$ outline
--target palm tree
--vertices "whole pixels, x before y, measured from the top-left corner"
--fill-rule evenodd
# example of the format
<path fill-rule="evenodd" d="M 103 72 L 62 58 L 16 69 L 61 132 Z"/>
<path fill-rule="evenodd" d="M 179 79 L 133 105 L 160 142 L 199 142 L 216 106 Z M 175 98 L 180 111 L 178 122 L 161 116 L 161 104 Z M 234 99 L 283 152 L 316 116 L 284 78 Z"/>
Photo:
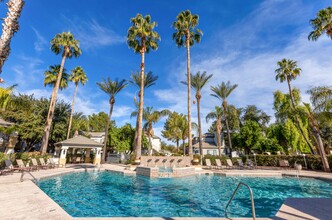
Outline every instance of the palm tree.
<path fill-rule="evenodd" d="M 213 75 L 214 74 L 207 75 L 205 71 L 202 74 L 198 71 L 195 76 L 191 74 L 191 86 L 196 92 L 195 96 L 197 101 L 197 107 L 198 119 L 198 123 L 199 143 L 200 153 L 201 159 L 203 156 L 203 151 L 202 147 L 203 143 L 202 137 L 201 124 L 200 103 L 200 101 L 202 97 L 201 92 L 202 89 L 210 79 Z M 187 85 L 187 82 L 182 81 L 183 84 Z"/>
<path fill-rule="evenodd" d="M 75 83 L 75 90 L 72 103 L 71 110 L 70 118 L 69 123 L 67 134 L 67 139 L 69 139 L 70 132 L 72 123 L 73 114 L 74 110 L 74 106 L 77 92 L 79 83 L 83 84 L 84 86 L 88 79 L 85 72 L 84 71 L 82 67 L 79 66 L 75 68 L 72 71 L 71 76 L 70 74 L 69 80 Z"/>
<path fill-rule="evenodd" d="M 6 88 L 1 88 L 0 86 L 0 111 L 5 111 L 12 97 L 14 88 L 18 85 L 16 84 L 15 84 L 11 86 Z"/>
<path fill-rule="evenodd" d="M 145 79 L 144 80 L 144 90 L 149 87 L 156 84 L 156 82 L 159 77 L 154 75 L 153 74 L 150 70 L 147 74 L 144 74 Z M 131 75 L 131 79 L 133 80 L 129 80 L 129 82 L 135 85 L 140 89 L 141 83 L 141 75 L 139 71 L 136 71 L 136 73 L 132 73 Z M 137 117 L 136 122 L 136 127 L 134 141 L 134 145 L 136 145 L 137 139 L 137 134 L 139 121 L 137 115 L 134 115 Z M 139 103 L 136 102 L 136 95 L 135 93 L 134 101 L 137 106 L 138 109 L 139 107 Z M 139 98 L 140 96 L 140 91 L 138 94 Z"/>
<path fill-rule="evenodd" d="M 215 86 L 211 86 L 211 91 L 215 93 L 210 95 L 213 96 L 221 100 L 222 100 L 222 104 L 224 116 L 226 124 L 227 133 L 228 137 L 230 151 L 232 152 L 232 145 L 230 133 L 229 128 L 229 124 L 227 116 L 228 111 L 227 104 L 227 99 L 230 94 L 236 89 L 238 85 L 237 84 L 231 85 L 230 82 L 229 80 L 227 83 L 223 82 L 219 85 Z"/>
<path fill-rule="evenodd" d="M 46 122 L 45 126 L 44 133 L 42 140 L 41 152 L 46 153 L 48 145 L 48 142 L 50 130 L 54 113 L 55 105 L 58 91 L 66 59 L 68 58 L 72 58 L 73 56 L 78 57 L 80 56 L 82 52 L 79 46 L 79 41 L 75 39 L 73 35 L 69 32 L 64 32 L 60 34 L 57 34 L 51 41 L 51 50 L 57 55 L 61 53 L 62 53 L 62 60 L 60 69 L 58 74 L 56 83 L 54 87 L 51 99 L 50 105 Z"/>
<path fill-rule="evenodd" d="M 45 88 L 48 84 L 54 88 L 56 84 L 57 79 L 61 66 L 59 65 L 49 66 L 49 70 L 45 71 L 44 74 L 45 78 L 44 79 L 44 84 Z M 65 68 L 64 67 L 62 74 L 62 76 L 60 82 L 59 89 L 62 90 L 68 87 L 68 80 L 69 76 L 67 73 Z"/>
<path fill-rule="evenodd" d="M 293 110 L 294 112 L 296 109 L 296 105 L 292 89 L 291 84 L 290 85 L 291 80 L 295 80 L 300 74 L 302 70 L 297 66 L 297 62 L 292 60 L 287 59 L 283 59 L 277 63 L 279 67 L 279 68 L 275 70 L 276 76 L 276 80 L 279 80 L 282 84 L 282 82 L 287 81 L 290 97 Z M 313 148 L 308 138 L 305 134 L 302 128 L 299 118 L 295 115 L 295 120 L 303 138 L 304 138 L 312 153 L 314 153 Z"/>
<path fill-rule="evenodd" d="M 155 50 L 158 48 L 158 42 L 160 39 L 159 35 L 154 29 L 157 24 L 156 22 L 151 22 L 151 16 L 147 14 L 144 18 L 141 14 L 137 14 L 136 17 L 132 18 L 131 19 L 132 26 L 128 30 L 127 39 L 127 43 L 129 47 L 133 49 L 135 53 L 139 53 L 141 56 L 141 64 L 140 66 L 141 70 L 140 77 L 141 81 L 140 85 L 139 114 L 137 115 L 138 119 L 137 138 L 135 149 L 135 160 L 139 160 L 141 155 L 142 130 L 143 105 L 144 105 L 143 101 L 144 93 L 144 82 L 145 76 L 144 72 L 145 68 L 145 53 L 149 53 L 150 49 Z"/>
<path fill-rule="evenodd" d="M 311 19 L 310 22 L 314 30 L 311 32 L 310 33 L 308 37 L 309 40 L 316 41 L 319 37 L 325 33 L 326 34 L 332 39 L 332 7 L 328 7 L 326 8 L 321 10 L 317 13 L 317 17 L 315 19 Z"/>
<path fill-rule="evenodd" d="M 107 94 L 109 95 L 110 99 L 109 98 L 110 110 L 109 115 L 107 119 L 107 122 L 105 130 L 105 139 L 103 149 L 102 163 L 105 163 L 106 159 L 106 150 L 108 135 L 109 126 L 113 110 L 113 108 L 115 101 L 115 96 L 123 89 L 127 86 L 128 86 L 128 83 L 124 79 L 120 81 L 119 82 L 117 78 L 115 81 L 112 81 L 109 77 L 106 81 L 105 78 L 102 83 L 97 82 L 97 84 L 101 90 L 102 90 Z"/>
<path fill-rule="evenodd" d="M 189 155 L 192 159 L 193 155 L 192 148 L 191 125 L 191 87 L 190 56 L 190 47 L 194 45 L 195 42 L 198 43 L 200 42 L 203 32 L 195 27 L 198 25 L 199 16 L 197 15 L 191 14 L 190 10 L 186 10 L 179 13 L 176 19 L 177 20 L 173 22 L 173 26 L 176 31 L 173 35 L 173 39 L 178 47 L 186 47 L 187 51 L 187 85 L 188 98 L 187 102 L 188 106 L 188 133 L 191 135 L 188 135 L 189 151 Z"/>
<path fill-rule="evenodd" d="M 24 5 L 24 1 L 22 0 L 9 0 L 7 4 L 8 8 L 7 16 L 4 20 L 4 21 L 2 25 L 2 34 L 0 40 L 0 73 L 2 72 L 2 68 L 10 53 L 10 43 L 13 36 L 19 29 L 19 25 L 18 20 L 21 14 Z M 4 82 L 3 79 L 0 78 L 0 82 Z"/>
<path fill-rule="evenodd" d="M 219 156 L 221 156 L 221 138 L 222 124 L 222 120 L 223 112 L 221 107 L 217 106 L 215 106 L 215 111 L 208 113 L 206 117 L 206 121 L 207 123 L 210 119 L 215 120 L 215 130 L 217 134 L 217 144 L 219 152 Z"/>
<path fill-rule="evenodd" d="M 148 153 L 150 157 L 152 154 L 152 141 L 151 139 L 153 135 L 154 137 L 153 124 L 154 124 L 158 122 L 161 118 L 162 117 L 168 116 L 172 113 L 170 111 L 166 109 L 159 111 L 153 111 L 153 107 L 146 107 L 143 111 L 143 120 L 145 121 L 144 128 L 146 130 L 149 141 L 149 146 Z M 138 112 L 137 111 L 133 111 L 135 112 L 132 112 L 131 117 L 133 117 L 137 116 Z"/>

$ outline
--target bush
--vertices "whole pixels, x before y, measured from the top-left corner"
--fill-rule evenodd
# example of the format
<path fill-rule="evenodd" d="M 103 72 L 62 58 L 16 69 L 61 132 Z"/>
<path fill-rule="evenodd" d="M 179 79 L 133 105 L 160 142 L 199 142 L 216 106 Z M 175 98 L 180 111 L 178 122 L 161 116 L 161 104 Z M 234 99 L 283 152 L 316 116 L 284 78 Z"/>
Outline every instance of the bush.
<path fill-rule="evenodd" d="M 256 160 L 257 166 L 268 166 L 279 167 L 279 160 L 288 160 L 291 167 L 294 167 L 296 161 L 297 164 L 301 164 L 304 169 L 306 166 L 305 167 L 304 157 L 301 155 L 294 156 L 280 155 L 256 155 Z M 307 169 L 316 170 L 322 170 L 322 163 L 321 158 L 317 155 L 306 155 L 305 158 L 307 164 Z M 220 156 L 222 157 L 211 155 L 205 155 L 204 158 L 204 165 L 206 165 L 205 163 L 205 159 L 210 159 L 212 165 L 216 166 L 215 159 L 218 159 L 217 158 L 221 159 L 222 164 L 225 165 L 226 163 L 226 159 L 230 158 L 226 156 Z M 241 158 L 234 158 L 236 157 L 231 158 L 232 162 L 237 165 L 238 164 L 237 159 L 241 159 L 243 161 L 244 165 L 248 159 L 251 159 L 255 164 L 255 159 L 254 155 L 244 155 L 246 156 L 241 156 Z M 332 155 L 327 155 L 328 159 L 331 170 L 332 170 Z"/>

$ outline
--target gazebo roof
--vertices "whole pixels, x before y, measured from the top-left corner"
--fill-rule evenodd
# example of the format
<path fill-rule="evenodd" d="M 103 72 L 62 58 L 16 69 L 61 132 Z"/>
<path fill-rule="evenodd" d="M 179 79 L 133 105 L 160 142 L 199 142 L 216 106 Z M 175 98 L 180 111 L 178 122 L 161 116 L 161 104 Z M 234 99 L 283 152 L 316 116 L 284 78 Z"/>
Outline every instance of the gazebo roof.
<path fill-rule="evenodd" d="M 73 148 L 92 148 L 101 147 L 104 145 L 102 144 L 97 142 L 86 137 L 80 135 L 54 144 L 57 146 L 61 146 L 61 147 L 65 146 Z"/>
<path fill-rule="evenodd" d="M 14 123 L 8 122 L 1 118 L 0 119 L 0 126 L 7 127 L 12 126 L 10 125 L 14 125 Z"/>

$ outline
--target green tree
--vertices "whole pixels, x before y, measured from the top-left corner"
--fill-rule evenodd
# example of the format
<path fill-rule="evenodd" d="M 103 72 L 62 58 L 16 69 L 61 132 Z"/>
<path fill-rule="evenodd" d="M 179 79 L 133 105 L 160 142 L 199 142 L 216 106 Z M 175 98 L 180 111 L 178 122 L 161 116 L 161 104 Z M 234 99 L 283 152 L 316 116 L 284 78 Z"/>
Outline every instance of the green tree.
<path fill-rule="evenodd" d="M 191 74 L 191 86 L 196 92 L 195 97 L 197 101 L 198 122 L 199 144 L 200 152 L 201 159 L 203 156 L 203 148 L 202 150 L 203 141 L 201 127 L 201 118 L 200 107 L 200 103 L 202 96 L 201 91 L 206 84 L 211 78 L 213 75 L 214 74 L 207 75 L 205 71 L 201 74 L 202 73 L 198 72 L 194 75 Z M 188 83 L 184 81 L 181 82 L 186 85 L 188 84 Z"/>
<path fill-rule="evenodd" d="M 105 163 L 106 159 L 107 151 L 106 145 L 107 147 L 107 141 L 108 133 L 109 125 L 111 118 L 113 110 L 113 107 L 115 103 L 115 96 L 123 89 L 128 86 L 128 83 L 124 80 L 118 81 L 118 79 L 117 79 L 114 81 L 112 81 L 109 77 L 106 81 L 105 78 L 102 83 L 97 82 L 97 84 L 101 90 L 102 90 L 107 94 L 108 94 L 110 98 L 109 100 L 110 108 L 109 117 L 108 117 L 106 126 L 105 131 L 105 138 L 103 150 L 102 163 Z"/>
<path fill-rule="evenodd" d="M 230 81 L 226 82 L 228 83 L 223 82 L 220 84 L 214 87 L 215 86 L 211 86 L 211 91 L 214 93 L 210 95 L 213 96 L 221 100 L 222 102 L 222 104 L 226 126 L 228 138 L 230 151 L 232 151 L 232 145 L 230 132 L 228 120 L 227 115 L 227 109 L 228 111 L 227 104 L 227 99 L 230 94 L 236 89 L 238 85 L 237 84 L 231 85 Z"/>
<path fill-rule="evenodd" d="M 177 151 L 179 151 L 179 141 L 182 139 L 181 124 L 182 119 L 181 115 L 176 112 L 172 112 L 168 117 L 164 125 L 164 128 L 162 132 L 162 136 L 168 140 L 176 143 Z"/>
<path fill-rule="evenodd" d="M 144 74 L 145 79 L 144 80 L 144 90 L 148 88 L 153 85 L 155 85 L 158 78 L 158 76 L 153 75 L 153 73 L 151 71 L 146 74 Z M 131 79 L 129 82 L 137 86 L 140 91 L 141 82 L 141 74 L 138 70 L 136 73 L 132 73 L 131 75 Z M 136 115 L 136 128 L 135 132 L 134 145 L 136 146 L 137 137 L 137 133 L 139 124 L 139 117 L 137 117 L 139 115 Z M 136 95 L 134 98 L 135 105 L 139 110 L 139 103 L 136 102 Z M 139 98 L 140 96 L 140 92 L 138 94 Z"/>
<path fill-rule="evenodd" d="M 16 84 L 13 85 L 9 87 L 5 88 L 0 87 L 0 111 L 5 111 L 12 97 L 14 88 L 18 85 Z"/>
<path fill-rule="evenodd" d="M 83 84 L 84 86 L 88 79 L 82 67 L 78 66 L 72 70 L 72 72 L 69 78 L 69 80 L 75 83 L 75 90 L 71 107 L 71 112 L 70 117 L 67 134 L 67 139 L 69 139 L 71 128 L 73 116 L 74 110 L 74 106 L 77 92 L 79 83 Z"/>
<path fill-rule="evenodd" d="M 271 117 L 267 115 L 264 111 L 260 110 L 254 105 L 248 105 L 247 107 L 243 109 L 243 113 L 242 120 L 243 122 L 249 120 L 257 122 L 263 130 L 267 130 L 266 129 Z"/>
<path fill-rule="evenodd" d="M 151 22 L 151 16 L 147 14 L 144 18 L 141 14 L 137 14 L 136 17 L 132 18 L 131 19 L 132 26 L 128 30 L 127 39 L 127 43 L 129 47 L 133 49 L 135 53 L 139 53 L 141 56 L 141 75 L 140 77 L 141 81 L 140 88 L 139 105 L 138 122 L 137 135 L 137 139 L 135 147 L 135 159 L 139 160 L 141 155 L 142 129 L 143 110 L 144 102 L 143 104 L 144 90 L 144 83 L 145 75 L 144 77 L 145 63 L 145 53 L 149 53 L 150 49 L 155 50 L 158 48 L 158 42 L 160 38 L 159 34 L 154 30 L 157 24 L 156 22 Z"/>
<path fill-rule="evenodd" d="M 56 83 L 59 72 L 61 68 L 61 66 L 59 65 L 49 66 L 49 70 L 45 71 L 44 74 L 45 78 L 44 79 L 44 86 L 46 87 L 48 85 L 54 88 L 55 88 Z M 62 90 L 68 87 L 68 80 L 69 76 L 67 73 L 65 68 L 64 67 L 62 74 L 59 86 L 59 89 Z"/>
<path fill-rule="evenodd" d="M 192 159 L 193 156 L 192 150 L 191 125 L 191 82 L 190 59 L 190 47 L 194 45 L 195 42 L 198 43 L 201 41 L 201 37 L 203 34 L 201 30 L 197 28 L 199 20 L 199 16 L 191 13 L 190 9 L 185 11 L 181 11 L 177 16 L 176 21 L 172 22 L 176 32 L 173 35 L 173 39 L 178 47 L 186 47 L 187 53 L 187 89 L 188 97 L 187 101 L 188 109 L 188 130 L 188 134 L 189 155 Z"/>
<path fill-rule="evenodd" d="M 53 118 L 57 95 L 61 80 L 66 59 L 68 58 L 72 58 L 73 56 L 78 57 L 82 54 L 81 50 L 79 47 L 79 41 L 75 39 L 73 35 L 69 32 L 66 33 L 64 32 L 60 34 L 57 34 L 51 41 L 51 50 L 57 55 L 61 53 L 62 53 L 62 60 L 61 65 L 53 91 L 52 95 L 48 114 L 45 126 L 44 133 L 42 141 L 41 151 L 42 153 L 46 153 L 48 145 L 50 130 Z"/>
<path fill-rule="evenodd" d="M 103 112 L 99 112 L 98 114 L 93 114 L 88 116 L 88 121 L 89 129 L 87 130 L 94 132 L 100 132 L 105 131 L 108 116 L 107 113 Z"/>
<path fill-rule="evenodd" d="M 310 22 L 311 25 L 314 30 L 309 34 L 308 39 L 311 40 L 316 41 L 321 35 L 325 34 L 332 39 L 332 7 L 328 7 L 326 8 L 321 10 L 317 13 L 317 17 L 315 19 L 311 19 Z"/>
<path fill-rule="evenodd" d="M 8 8 L 7 17 L 3 19 L 2 30 L 2 32 L 0 40 L 0 73 L 2 73 L 2 68 L 10 53 L 10 43 L 13 36 L 19 29 L 19 25 L 18 20 L 21 14 L 24 5 L 24 1 L 22 0 L 9 0 L 7 4 Z M 0 78 L 0 82 L 4 82 L 3 79 Z"/>
<path fill-rule="evenodd" d="M 295 102 L 291 84 L 290 85 L 291 80 L 295 80 L 300 74 L 302 70 L 297 66 L 297 62 L 292 60 L 287 59 L 283 59 L 277 63 L 279 68 L 275 70 L 276 76 L 276 80 L 280 80 L 281 83 L 285 81 L 287 81 L 290 97 L 291 104 L 292 111 L 293 109 L 293 114 L 296 114 L 296 102 Z M 295 120 L 300 131 L 303 137 L 311 150 L 312 153 L 314 153 L 313 148 L 308 138 L 302 128 L 301 123 L 298 117 L 296 116 L 295 115 Z"/>
<path fill-rule="evenodd" d="M 242 144 L 242 145 L 245 149 L 245 153 L 248 154 L 249 154 L 251 150 L 254 150 L 260 147 L 260 143 L 263 137 L 262 135 L 262 131 L 258 123 L 253 121 L 252 121 L 249 120 L 244 123 L 240 130 L 240 136 Z"/>
<path fill-rule="evenodd" d="M 154 124 L 156 123 L 163 117 L 170 115 L 171 113 L 170 111 L 166 109 L 158 111 L 156 109 L 154 112 L 153 107 L 146 107 L 143 111 L 143 119 L 145 122 L 144 126 L 143 126 L 146 131 L 148 138 L 149 142 L 148 155 L 151 156 L 152 154 L 152 137 L 154 136 L 153 125 Z M 133 111 L 135 112 L 132 112 L 131 117 L 133 117 L 137 116 L 138 112 L 137 111 Z"/>
<path fill-rule="evenodd" d="M 214 123 L 214 130 L 216 131 L 217 137 L 217 143 L 219 154 L 220 157 L 221 155 L 221 140 L 222 124 L 222 120 L 223 112 L 221 107 L 217 106 L 215 106 L 215 111 L 208 113 L 206 117 L 206 122 L 208 122 L 210 120 L 215 120 Z M 213 133 L 215 133 L 214 131 Z"/>

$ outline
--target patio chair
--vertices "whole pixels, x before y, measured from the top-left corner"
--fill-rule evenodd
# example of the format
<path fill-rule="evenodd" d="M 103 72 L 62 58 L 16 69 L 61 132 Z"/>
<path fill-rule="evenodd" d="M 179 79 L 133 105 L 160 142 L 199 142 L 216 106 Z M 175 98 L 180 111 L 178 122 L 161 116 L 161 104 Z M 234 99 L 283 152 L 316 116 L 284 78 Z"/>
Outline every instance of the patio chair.
<path fill-rule="evenodd" d="M 254 164 L 252 160 L 251 159 L 247 159 L 247 165 L 249 169 L 253 169 L 254 168 Z"/>
<path fill-rule="evenodd" d="M 226 168 L 234 168 L 233 164 L 231 159 L 226 159 Z"/>
<path fill-rule="evenodd" d="M 22 171 L 21 170 L 19 167 L 14 167 L 11 161 L 7 159 L 6 161 L 5 159 L 5 165 L 6 165 L 4 169 L 2 170 L 1 171 L 1 175 L 9 173 L 12 173 L 16 170 Z"/>
<path fill-rule="evenodd" d="M 242 160 L 243 159 L 237 159 L 237 162 L 240 169 L 242 168 L 243 169 L 244 168 L 244 164 Z"/>
<path fill-rule="evenodd" d="M 75 161 L 73 162 L 76 163 L 81 163 L 81 157 L 76 157 Z"/>
<path fill-rule="evenodd" d="M 16 159 L 16 162 L 18 166 L 21 170 L 25 170 L 29 171 L 33 169 L 32 167 L 26 166 L 22 160 L 20 159 Z"/>
<path fill-rule="evenodd" d="M 36 159 L 34 158 L 31 159 L 32 165 L 31 167 L 33 167 L 38 170 L 41 168 L 42 168 L 38 163 Z"/>
<path fill-rule="evenodd" d="M 49 158 L 48 160 L 49 164 L 50 164 L 54 167 L 58 167 L 57 168 L 59 167 L 59 163 L 56 163 L 53 158 Z"/>
<path fill-rule="evenodd" d="M 207 168 L 211 169 L 212 167 L 210 159 L 205 159 L 205 163 L 207 167 Z"/>
<path fill-rule="evenodd" d="M 40 163 L 41 165 L 46 167 L 49 168 L 55 168 L 50 164 L 46 164 L 45 160 L 43 159 L 45 158 L 40 157 L 42 158 L 39 158 Z"/>
<path fill-rule="evenodd" d="M 216 165 L 217 170 L 218 169 L 222 169 L 222 164 L 220 159 L 215 159 Z"/>
<path fill-rule="evenodd" d="M 279 160 L 279 165 L 281 169 L 286 168 L 286 169 L 290 168 L 290 166 L 288 160 Z"/>

